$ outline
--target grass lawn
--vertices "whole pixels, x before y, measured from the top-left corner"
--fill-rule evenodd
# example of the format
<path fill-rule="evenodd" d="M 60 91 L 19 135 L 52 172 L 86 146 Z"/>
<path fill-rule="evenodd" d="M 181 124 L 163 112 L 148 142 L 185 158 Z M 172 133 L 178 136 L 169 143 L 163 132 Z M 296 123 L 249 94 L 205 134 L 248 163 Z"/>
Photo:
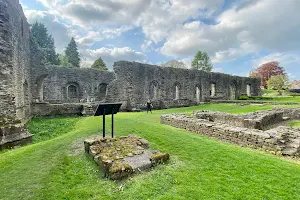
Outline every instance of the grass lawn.
<path fill-rule="evenodd" d="M 160 166 L 146 173 L 136 175 L 129 179 L 119 182 L 101 179 L 102 171 L 97 166 L 92 159 L 82 152 L 74 157 L 73 152 L 83 145 L 82 141 L 88 136 L 98 134 L 101 130 L 101 117 L 44 119 L 38 118 L 33 119 L 28 128 L 35 134 L 37 143 L 28 146 L 5 152 L 0 154 L 0 199 L 106 199 L 152 199 L 252 199 L 266 200 L 271 199 L 300 199 L 300 166 L 295 162 L 284 160 L 278 157 L 262 152 L 240 147 L 219 141 L 183 130 L 160 124 L 159 119 L 161 114 L 177 112 L 189 112 L 199 109 L 205 109 L 223 111 L 234 113 L 242 113 L 272 108 L 272 105 L 262 106 L 240 106 L 228 104 L 216 104 L 195 107 L 172 109 L 156 111 L 152 114 L 142 113 L 118 113 L 115 118 L 116 135 L 136 134 L 149 140 L 153 148 L 170 153 L 171 159 L 168 164 Z M 49 139 L 51 131 L 55 134 L 55 138 Z"/>
<path fill-rule="evenodd" d="M 291 96 L 278 96 L 274 97 L 271 98 L 274 98 L 270 101 L 275 102 L 295 102 L 300 103 L 300 97 L 298 96 L 293 96 L 295 97 Z"/>
<path fill-rule="evenodd" d="M 293 121 L 289 123 L 290 126 L 295 127 L 300 127 L 300 121 Z"/>

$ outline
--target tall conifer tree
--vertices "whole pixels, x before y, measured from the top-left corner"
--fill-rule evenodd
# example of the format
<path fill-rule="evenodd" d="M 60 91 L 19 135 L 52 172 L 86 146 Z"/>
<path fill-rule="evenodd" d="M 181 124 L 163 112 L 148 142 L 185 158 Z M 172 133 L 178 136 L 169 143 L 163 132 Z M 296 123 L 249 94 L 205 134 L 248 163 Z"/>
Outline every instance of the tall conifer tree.
<path fill-rule="evenodd" d="M 65 51 L 65 55 L 67 56 L 68 60 L 69 63 L 71 64 L 75 67 L 79 68 L 80 66 L 80 59 L 78 50 L 77 45 L 73 37 L 72 37 L 71 41 L 68 45 Z"/>
<path fill-rule="evenodd" d="M 48 34 L 48 31 L 44 24 L 37 22 L 36 22 L 32 25 L 30 33 L 31 41 L 33 41 L 37 48 L 38 48 L 42 55 L 42 63 L 47 64 L 51 64 L 58 65 L 59 63 L 58 55 L 56 54 L 55 49 L 54 40 L 52 36 L 53 35 Z"/>

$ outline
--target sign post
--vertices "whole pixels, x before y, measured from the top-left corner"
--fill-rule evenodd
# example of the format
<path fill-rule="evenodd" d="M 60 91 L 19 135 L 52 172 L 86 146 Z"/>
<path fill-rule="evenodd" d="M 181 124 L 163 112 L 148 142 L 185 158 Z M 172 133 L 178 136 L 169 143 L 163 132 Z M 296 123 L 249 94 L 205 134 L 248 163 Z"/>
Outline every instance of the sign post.
<path fill-rule="evenodd" d="M 103 137 L 104 139 L 106 135 L 105 132 L 105 116 L 111 114 L 112 116 L 111 129 L 112 139 L 114 136 L 114 114 L 116 114 L 118 113 L 120 108 L 122 104 L 123 103 L 109 103 L 105 104 L 99 104 L 99 105 L 94 115 L 95 116 L 103 116 Z"/>

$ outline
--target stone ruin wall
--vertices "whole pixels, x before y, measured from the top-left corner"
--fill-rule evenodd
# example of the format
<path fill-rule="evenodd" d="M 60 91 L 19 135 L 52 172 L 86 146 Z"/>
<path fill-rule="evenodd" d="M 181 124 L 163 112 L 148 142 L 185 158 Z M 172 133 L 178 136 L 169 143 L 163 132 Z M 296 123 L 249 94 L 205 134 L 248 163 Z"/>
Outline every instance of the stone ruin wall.
<path fill-rule="evenodd" d="M 101 102 L 105 101 L 106 93 L 101 94 L 100 87 L 102 85 L 109 85 L 115 78 L 113 72 L 106 72 L 94 69 L 75 69 L 53 66 L 47 66 L 48 74 L 43 83 L 43 98 L 46 102 L 55 103 L 79 103 L 86 100 L 90 101 L 94 101 Z M 69 85 L 74 85 L 77 89 L 77 97 L 75 98 L 68 97 L 67 90 Z"/>
<path fill-rule="evenodd" d="M 238 96 L 247 94 L 247 85 L 251 85 L 251 95 L 259 95 L 259 79 L 234 76 L 218 73 L 211 73 L 195 70 L 164 68 L 157 66 L 144 64 L 135 62 L 120 61 L 115 63 L 114 68 L 114 72 L 105 72 L 93 69 L 72 69 L 54 66 L 48 66 L 47 69 L 48 74 L 43 81 L 41 86 L 36 86 L 43 89 L 43 97 L 39 99 L 41 102 L 58 103 L 82 103 L 88 101 L 92 103 L 107 102 L 123 102 L 122 110 L 128 110 L 143 109 L 148 99 L 151 99 L 156 109 L 175 107 L 196 105 L 200 101 L 205 101 L 211 99 L 236 99 Z M 75 85 L 79 93 L 76 98 L 68 98 L 68 85 Z M 212 84 L 216 85 L 216 92 L 215 96 L 211 97 Z M 107 85 L 106 91 L 101 96 L 100 85 Z M 176 85 L 179 94 L 176 100 Z M 199 89 L 198 100 L 196 94 L 197 87 Z"/>
<path fill-rule="evenodd" d="M 29 29 L 29 25 L 20 5 L 18 0 L 0 0 L 0 81 L 0 149 L 5 144 L 14 143 L 18 143 L 22 140 L 30 140 L 31 136 L 24 130 L 23 125 L 25 123 L 30 119 L 31 113 L 31 98 L 30 65 Z"/>
<path fill-rule="evenodd" d="M 244 114 L 231 114 L 224 112 L 201 110 L 203 111 L 197 111 L 193 112 L 193 116 L 194 116 L 198 119 L 205 119 L 209 121 L 214 122 L 226 124 L 231 124 L 229 125 L 234 126 L 254 129 L 265 130 L 269 128 L 271 126 L 278 123 L 282 122 L 283 120 L 284 111 L 274 110 L 266 112 L 264 111 L 258 111 L 250 113 Z"/>
<path fill-rule="evenodd" d="M 279 126 L 275 128 L 268 130 L 264 131 L 256 129 L 240 127 L 233 126 L 230 120 L 228 123 L 212 122 L 205 119 L 198 119 L 195 117 L 188 116 L 185 114 L 169 114 L 167 115 L 161 115 L 161 123 L 175 127 L 185 129 L 189 131 L 197 133 L 235 144 L 242 146 L 260 149 L 270 152 L 277 155 L 300 156 L 300 128 L 292 128 L 285 126 Z M 300 109 L 281 109 L 277 111 L 280 113 L 284 112 L 284 117 L 294 117 L 292 119 L 300 119 Z M 266 112 L 275 112 L 274 111 L 263 111 Z M 293 110 L 292 114 L 288 114 L 292 111 Z"/>
<path fill-rule="evenodd" d="M 123 106 L 125 106 L 129 109 L 134 108 L 139 108 L 143 107 L 147 99 L 151 99 L 156 108 L 165 108 L 183 106 L 188 106 L 197 104 L 197 87 L 199 90 L 199 101 L 204 101 L 212 99 L 236 99 L 241 95 L 247 95 L 247 84 L 251 85 L 251 95 L 259 95 L 260 91 L 259 82 L 260 79 L 234 76 L 220 73 L 211 73 L 197 70 L 193 70 L 169 68 L 164 68 L 157 66 L 134 62 L 120 61 L 114 64 L 114 71 L 116 74 L 116 81 L 109 87 L 109 91 L 118 91 L 114 97 L 110 97 L 111 100 L 123 102 Z M 211 97 L 212 88 L 212 84 L 215 84 L 215 96 Z M 179 91 L 178 99 L 176 99 L 176 85 Z"/>
<path fill-rule="evenodd" d="M 195 105 L 197 103 L 196 88 L 199 87 L 199 100 L 204 101 L 210 99 L 236 99 L 238 96 L 247 94 L 247 84 L 251 85 L 251 95 L 259 95 L 259 80 L 250 78 L 233 76 L 217 73 L 209 73 L 201 71 L 180 69 L 166 68 L 133 62 L 121 61 L 114 64 L 114 73 L 104 72 L 99 71 L 95 77 L 101 77 L 92 84 L 87 85 L 86 79 L 94 82 L 94 78 L 88 73 L 82 75 L 82 71 L 69 69 L 65 70 L 56 68 L 50 72 L 44 83 L 44 100 L 52 102 L 72 102 L 72 100 L 66 98 L 66 87 L 68 83 L 75 83 L 79 88 L 85 88 L 86 94 L 81 92 L 77 100 L 81 98 L 85 99 L 87 95 L 97 101 L 97 96 L 99 93 L 97 86 L 102 83 L 107 83 L 107 95 L 105 99 L 106 102 L 123 102 L 122 109 L 126 110 L 139 109 L 143 108 L 147 99 L 151 99 L 155 108 L 164 108 Z M 211 98 L 211 86 L 214 83 L 216 87 L 216 95 Z M 176 100 L 176 85 L 178 88 L 180 97 Z"/>
<path fill-rule="evenodd" d="M 0 64 L 1 68 L 0 73 L 1 89 L 0 87 L 1 95 L 1 107 L 0 111 L 1 116 L 0 123 L 26 122 L 30 115 L 31 96 L 30 87 L 31 86 L 30 79 L 30 66 L 29 33 L 29 24 L 28 24 L 18 0 L 0 0 L 0 45 L 1 51 Z"/>

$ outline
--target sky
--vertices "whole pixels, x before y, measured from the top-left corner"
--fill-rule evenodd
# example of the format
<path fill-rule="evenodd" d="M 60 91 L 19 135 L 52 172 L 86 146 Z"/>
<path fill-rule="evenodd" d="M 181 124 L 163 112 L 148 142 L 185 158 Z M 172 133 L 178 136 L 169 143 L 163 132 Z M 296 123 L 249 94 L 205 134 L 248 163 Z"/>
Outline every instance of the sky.
<path fill-rule="evenodd" d="M 210 57 L 214 67 L 213 71 L 242 76 L 247 76 L 251 70 L 266 62 L 277 61 L 285 68 L 290 80 L 300 80 L 300 0 L 170 0 L 20 0 L 29 23 L 33 23 L 37 21 L 44 23 L 54 39 L 57 52 L 62 53 L 72 37 L 74 37 L 79 47 L 83 67 L 89 67 L 97 58 L 101 56 L 110 70 L 115 61 L 122 60 L 134 61 L 158 65 L 173 59 L 182 61 L 189 66 L 197 50 L 206 51 Z"/>

